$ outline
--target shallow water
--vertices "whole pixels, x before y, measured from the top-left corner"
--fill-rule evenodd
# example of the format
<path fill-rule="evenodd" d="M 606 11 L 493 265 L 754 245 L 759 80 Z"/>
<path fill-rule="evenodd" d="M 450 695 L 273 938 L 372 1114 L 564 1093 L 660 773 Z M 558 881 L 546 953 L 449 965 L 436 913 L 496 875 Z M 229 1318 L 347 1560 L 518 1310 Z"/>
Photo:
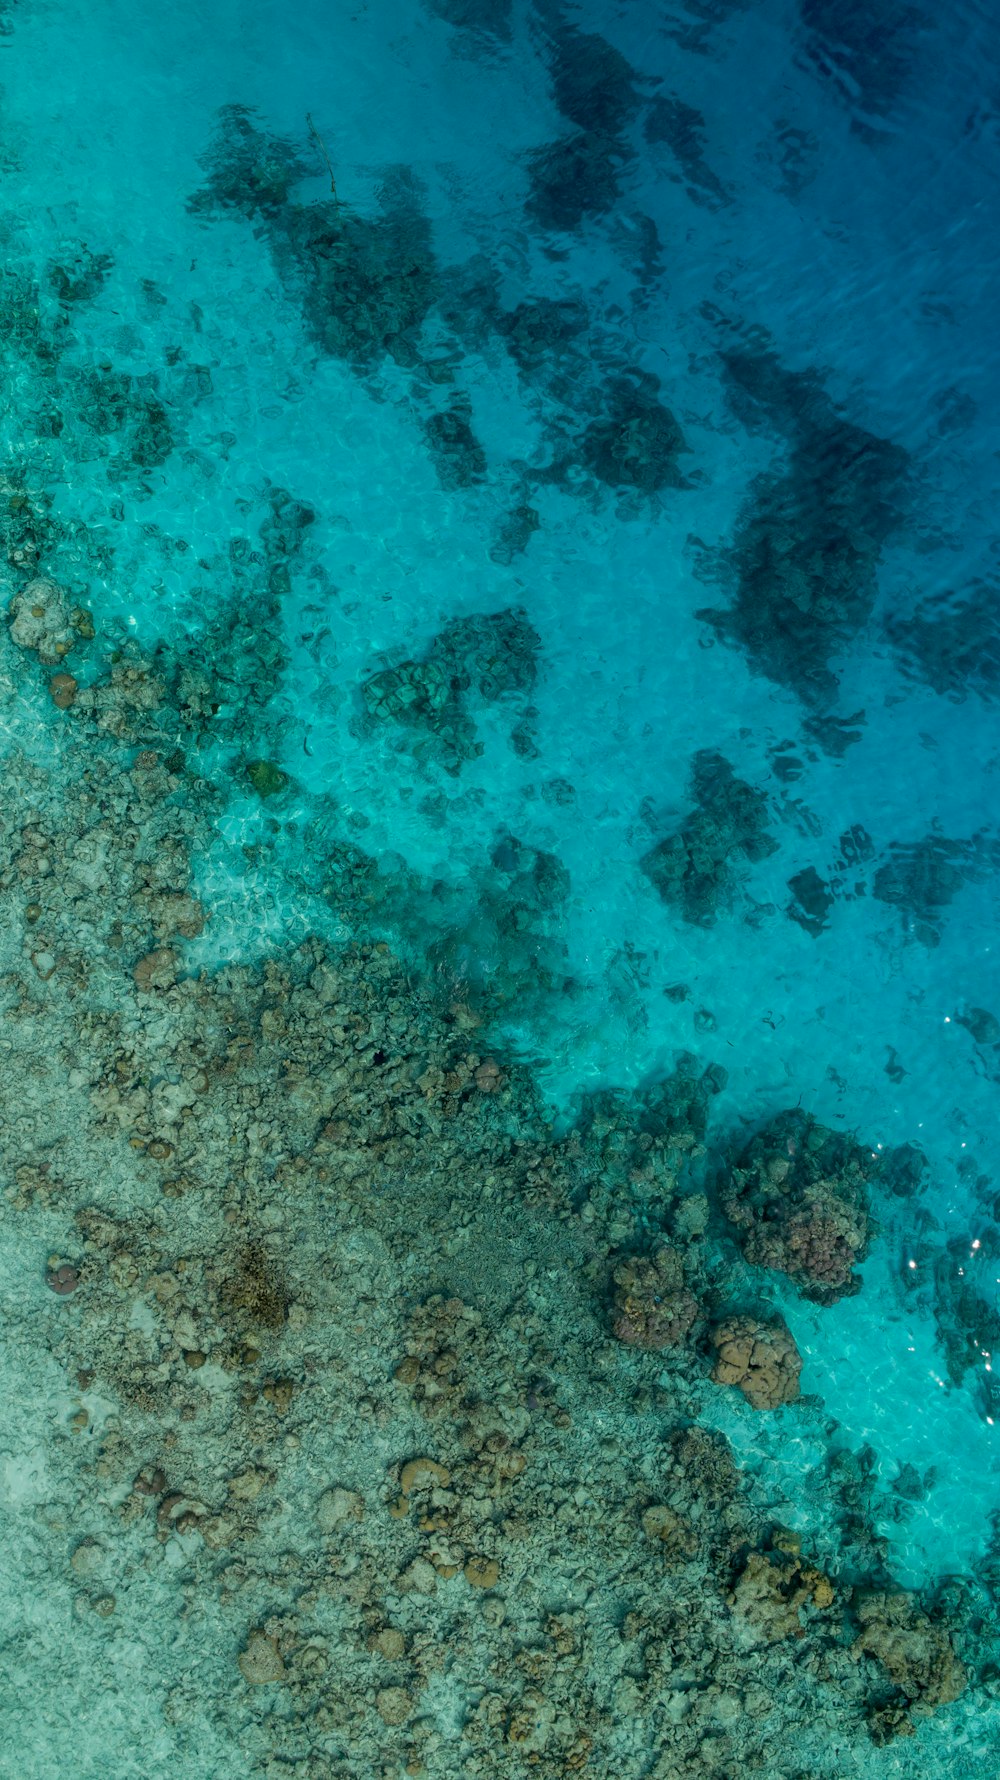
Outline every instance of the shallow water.
<path fill-rule="evenodd" d="M 183 945 L 185 973 L 265 962 L 311 934 L 388 943 L 423 990 L 482 1007 L 494 1053 L 535 1073 L 556 1130 L 569 1129 L 585 1091 L 648 1086 L 687 1052 L 719 1068 L 698 1187 L 743 1135 L 796 1105 L 880 1155 L 918 1145 L 920 1169 L 872 1177 L 873 1237 L 858 1294 L 820 1308 L 773 1274 L 765 1283 L 803 1355 L 802 1406 L 752 1415 L 737 1393 L 704 1388 L 697 1418 L 726 1434 L 756 1505 L 835 1561 L 843 1513 L 815 1483 L 834 1452 L 865 1453 L 866 1515 L 897 1583 L 932 1595 L 943 1577 L 972 1579 L 983 1627 L 991 1624 L 1000 1429 L 990 1372 L 1000 1284 L 996 1202 L 998 755 L 996 216 L 1000 146 L 996 22 L 984 6 L 933 17 L 896 1 L 594 9 L 445 0 L 354 9 L 180 0 L 171 9 L 21 0 L 3 15 L 3 482 L 7 599 L 39 568 L 91 613 L 96 636 L 71 655 L 84 692 L 130 656 L 207 665 L 214 680 L 171 807 L 192 803 L 191 887 L 211 916 Z M 79 1774 L 445 1772 L 471 1696 L 439 1677 L 421 1697 L 444 1748 L 421 1770 L 400 1731 L 375 1756 L 277 1740 L 259 1703 L 219 1716 L 237 1633 L 175 1539 L 152 1583 L 172 1611 L 186 1589 L 187 1668 L 165 1699 L 124 1588 L 99 1660 L 128 1666 L 136 1689 L 116 1719 L 66 1697 L 59 1614 L 93 1663 L 93 1619 L 73 1604 L 38 1527 L 73 1526 L 74 1462 L 62 1451 L 69 1351 L 45 1289 L 45 1249 L 72 1255 L 72 1214 L 99 1190 L 84 1167 L 63 1198 L 17 1203 L 17 1170 L 38 1160 L 9 1108 L 8 1395 L 0 1497 L 25 1557 L 10 1632 L 24 1694 L 6 1696 L 19 1775 L 54 1775 L 71 1735 Z M 83 746 L 14 641 L 5 657 L 4 749 L 16 760 L 4 818 L 12 833 L 74 798 Z M 809 1773 L 968 1774 L 993 1728 L 986 1631 L 965 1696 L 884 1749 L 859 1738 L 805 1752 Z M 87 1072 L 87 1008 L 115 1004 L 95 957 L 30 1046 Z M 665 888 L 650 857 L 691 819 L 701 794 L 717 849 L 699 889 Z M 8 881 L 7 986 L 29 953 L 15 867 Z M 110 1381 L 81 1440 L 129 1421 Z M 488 1263 L 461 1286 L 442 1273 L 434 1288 L 488 1303 Z M 105 815 L 157 850 L 140 802 Z M 152 744 L 108 720 L 87 746 Z M 696 777 L 705 754 L 729 764 L 719 798 Z M 732 816 L 732 776 L 757 794 L 744 827 Z M 112 1159 L 102 1190 L 142 1208 Z M 336 1241 L 314 1207 L 295 1241 Z M 23 550 L 24 500 L 51 506 Z M 648 1207 L 609 1246 L 658 1228 Z M 385 1464 L 407 1456 L 387 1433 Z"/>

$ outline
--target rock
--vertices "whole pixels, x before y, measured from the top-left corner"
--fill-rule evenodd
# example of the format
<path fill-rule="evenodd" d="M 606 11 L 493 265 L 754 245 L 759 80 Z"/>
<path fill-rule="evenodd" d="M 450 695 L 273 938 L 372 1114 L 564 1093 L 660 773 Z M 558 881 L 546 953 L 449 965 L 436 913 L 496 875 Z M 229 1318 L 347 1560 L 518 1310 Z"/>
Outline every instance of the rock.
<path fill-rule="evenodd" d="M 56 665 L 68 654 L 77 638 L 70 624 L 62 589 L 50 579 L 36 579 L 13 597 L 8 608 L 11 640 L 20 648 L 35 651 L 43 664 Z"/>
<path fill-rule="evenodd" d="M 285 1666 L 275 1639 L 268 1636 L 261 1630 L 254 1630 L 249 1633 L 246 1649 L 238 1657 L 239 1667 L 245 1679 L 254 1686 L 278 1683 L 285 1679 Z"/>
<path fill-rule="evenodd" d="M 240 1528 L 235 1516 L 226 1514 L 208 1516 L 200 1523 L 199 1530 L 206 1545 L 213 1550 L 227 1549 L 239 1535 Z"/>
<path fill-rule="evenodd" d="M 425 1596 L 433 1594 L 437 1587 L 437 1576 L 433 1565 L 424 1558 L 417 1556 L 397 1578 L 397 1586 L 402 1593 L 414 1593 Z"/>
<path fill-rule="evenodd" d="M 754 1408 L 767 1411 L 796 1400 L 800 1394 L 799 1378 L 802 1362 L 793 1338 L 781 1318 L 766 1322 L 751 1317 L 734 1317 L 727 1320 L 714 1331 L 711 1340 L 718 1356 L 711 1376 L 716 1383 L 738 1387 Z"/>
<path fill-rule="evenodd" d="M 232 1500 L 241 1503 L 249 1503 L 255 1501 L 264 1489 L 272 1480 L 272 1474 L 258 1467 L 249 1467 L 229 1479 L 229 1495 Z"/>
<path fill-rule="evenodd" d="M 687 1521 L 666 1504 L 654 1504 L 646 1509 L 642 1516 L 643 1531 L 648 1539 L 662 1548 L 667 1560 L 680 1561 L 693 1555 L 697 1550 L 698 1541 L 693 1529 Z"/>
<path fill-rule="evenodd" d="M 205 910 L 199 901 L 185 892 L 167 892 L 143 898 L 155 927 L 157 939 L 168 940 L 178 936 L 185 938 L 195 938 L 204 930 L 206 917 Z"/>
<path fill-rule="evenodd" d="M 104 1549 L 94 1540 L 88 1538 L 74 1549 L 70 1562 L 74 1573 L 81 1578 L 91 1578 L 99 1572 L 104 1562 Z"/>
<path fill-rule="evenodd" d="M 403 1687 L 392 1686 L 379 1690 L 376 1696 L 376 1709 L 385 1724 L 394 1726 L 404 1723 L 410 1715 L 413 1703 L 410 1695 Z"/>
<path fill-rule="evenodd" d="M 872 1705 L 865 1716 L 870 1737 L 875 1747 L 881 1748 L 901 1737 L 909 1737 L 915 1735 L 915 1728 L 909 1715 L 902 1703 L 898 1701 Z"/>
<path fill-rule="evenodd" d="M 375 1638 L 374 1647 L 383 1658 L 389 1661 L 398 1661 L 402 1659 L 406 1650 L 406 1641 L 401 1631 L 394 1627 L 386 1627 Z"/>
<path fill-rule="evenodd" d="M 327 1535 L 346 1523 L 363 1518 L 364 1506 L 361 1496 L 340 1486 L 326 1490 L 316 1505 L 316 1519 L 321 1532 Z"/>
<path fill-rule="evenodd" d="M 146 993 L 159 989 L 171 988 L 176 981 L 178 960 L 177 955 L 171 948 L 161 947 L 153 950 L 138 961 L 133 970 L 133 978 L 138 989 Z"/>

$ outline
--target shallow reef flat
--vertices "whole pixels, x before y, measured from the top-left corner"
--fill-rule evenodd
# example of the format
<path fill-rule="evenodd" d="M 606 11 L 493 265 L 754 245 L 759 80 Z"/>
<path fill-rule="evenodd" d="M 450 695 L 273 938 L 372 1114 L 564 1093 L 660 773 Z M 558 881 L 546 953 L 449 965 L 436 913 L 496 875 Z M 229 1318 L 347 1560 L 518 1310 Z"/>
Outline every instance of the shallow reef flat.
<path fill-rule="evenodd" d="M 822 1306 L 858 1288 L 853 1268 L 871 1243 L 872 1152 L 793 1109 L 750 1137 L 712 1127 L 719 1073 L 687 1057 L 643 1092 L 590 1094 L 556 1131 L 530 1071 L 491 1043 L 489 996 L 450 993 L 365 936 L 365 904 L 338 942 L 329 905 L 302 892 L 301 938 L 266 947 L 256 963 L 198 963 L 198 945 L 228 914 L 192 885 L 224 795 L 198 743 L 189 667 L 163 653 L 109 659 L 54 582 L 33 580 L 14 595 L 0 640 L 3 700 L 35 699 L 47 745 L 7 761 L 0 845 L 6 1211 L 4 1360 L 9 1428 L 7 1539 L 21 1579 L 9 1611 L 5 1722 L 45 1775 L 77 1744 L 114 1773 L 163 1773 L 236 1773 L 270 1776 L 727 1775 L 739 1768 L 792 1780 L 842 1775 L 891 1742 L 899 1775 L 924 1773 L 926 1731 L 993 1687 L 994 1610 L 971 1582 L 900 1588 L 865 1492 L 865 1455 L 840 1451 L 817 1470 L 809 1535 L 780 1523 L 763 1487 L 704 1416 L 721 1393 L 739 1400 L 744 1417 L 782 1418 L 789 1441 L 823 1426 L 822 1404 L 800 1392 L 801 1358 L 775 1298 L 780 1277 Z"/>

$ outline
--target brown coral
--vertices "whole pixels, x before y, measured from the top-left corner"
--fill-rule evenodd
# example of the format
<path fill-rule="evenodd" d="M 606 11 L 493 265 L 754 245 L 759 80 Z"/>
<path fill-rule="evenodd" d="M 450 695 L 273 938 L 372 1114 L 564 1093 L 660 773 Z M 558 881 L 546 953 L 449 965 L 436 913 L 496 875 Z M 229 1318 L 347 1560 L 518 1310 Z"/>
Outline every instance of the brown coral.
<path fill-rule="evenodd" d="M 800 1611 L 809 1604 L 822 1611 L 830 1608 L 835 1597 L 832 1585 L 827 1577 L 815 1567 L 802 1564 L 798 1550 L 778 1549 L 769 1552 L 751 1551 L 728 1599 L 732 1609 L 745 1623 L 749 1642 L 771 1643 L 806 1635 Z M 785 1546 L 798 1544 L 797 1539 L 785 1539 Z"/>
<path fill-rule="evenodd" d="M 796 1400 L 800 1394 L 799 1378 L 802 1361 L 791 1333 L 780 1317 L 766 1323 L 754 1317 L 732 1317 L 713 1331 L 712 1342 L 718 1356 L 711 1376 L 716 1383 L 738 1387 L 755 1409 L 768 1410 Z"/>
<path fill-rule="evenodd" d="M 871 1593 L 860 1600 L 856 1609 L 861 1629 L 852 1649 L 855 1656 L 873 1656 L 915 1711 L 925 1716 L 941 1705 L 953 1702 L 965 1691 L 968 1678 L 946 1631 L 933 1623 L 921 1609 L 916 1598 L 903 1590 Z"/>
<path fill-rule="evenodd" d="M 682 1263 L 676 1250 L 664 1245 L 651 1257 L 630 1257 L 614 1269 L 614 1333 L 620 1341 L 643 1348 L 658 1349 L 680 1345 L 697 1317 L 698 1301 L 685 1284 Z"/>
<path fill-rule="evenodd" d="M 853 1267 L 866 1254 L 872 1234 L 866 1187 L 873 1156 L 849 1138 L 828 1129 L 798 1109 L 781 1114 L 751 1140 L 731 1167 L 723 1197 L 723 1210 L 739 1231 L 744 1254 L 751 1264 L 784 1272 L 797 1283 L 803 1295 L 820 1304 L 830 1304 L 861 1289 Z"/>

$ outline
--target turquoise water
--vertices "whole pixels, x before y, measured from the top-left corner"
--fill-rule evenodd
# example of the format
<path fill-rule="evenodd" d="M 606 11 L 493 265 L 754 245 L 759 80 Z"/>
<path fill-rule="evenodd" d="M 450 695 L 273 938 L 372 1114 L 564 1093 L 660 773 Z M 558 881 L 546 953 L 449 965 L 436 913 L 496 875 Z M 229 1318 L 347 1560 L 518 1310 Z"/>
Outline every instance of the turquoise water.
<path fill-rule="evenodd" d="M 979 1773 L 995 1740 L 997 978 L 996 25 L 987 8 L 934 17 L 892 0 L 604 8 L 457 0 L 291 9 L 182 0 L 169 9 L 19 0 L 2 15 L 4 604 L 40 569 L 93 626 L 64 620 L 74 681 L 64 712 L 46 688 L 63 657 L 4 641 L 5 990 L 9 1057 L 0 1514 L 13 1552 L 0 1689 L 12 1775 Z M 416 1410 L 399 1410 L 389 1382 L 409 1337 L 395 1323 L 435 1291 L 484 1317 L 500 1360 L 471 1358 L 469 1390 L 504 1401 L 533 1341 L 517 1318 L 540 1316 L 562 1398 L 588 1434 L 573 1456 L 539 1446 L 536 1492 L 519 1509 L 532 1541 L 574 1490 L 599 1493 L 588 1457 L 602 1441 L 610 1481 L 649 1463 L 645 1503 L 661 1500 L 651 1446 L 690 1421 L 720 1431 L 745 1479 L 752 1512 L 799 1534 L 840 1590 L 836 1634 L 805 1623 L 810 1661 L 857 1673 L 858 1597 L 891 1578 L 955 1638 L 970 1682 L 886 1743 L 865 1729 L 879 1691 L 843 1707 L 779 1643 L 764 1741 L 722 1656 L 615 1668 L 608 1627 L 656 1615 L 632 1593 L 623 1532 L 592 1595 L 568 1573 L 481 1590 L 486 1631 L 379 1572 L 386 1476 L 431 1445 Z M 432 1192 L 447 1125 L 420 1126 L 427 1201 L 393 1160 L 370 1202 L 342 1212 L 316 1122 L 341 1117 L 322 1064 L 290 1148 L 242 1189 L 233 1157 L 279 1155 L 267 1133 L 272 1088 L 229 1102 L 189 1032 L 236 1029 L 254 972 L 314 936 L 389 947 L 421 1005 L 517 1083 L 533 1082 L 558 1138 L 596 1090 L 623 1096 L 611 1121 L 688 1053 L 713 1071 L 703 1153 L 680 1190 L 707 1191 L 715 1259 L 693 1262 L 705 1322 L 685 1358 L 607 1350 L 608 1269 L 679 1228 L 609 1163 L 599 1235 L 566 1235 L 567 1205 L 533 1209 L 521 1248 L 479 1159 L 453 1189 Z M 871 1160 L 873 1234 L 860 1266 L 861 1290 L 818 1305 L 781 1273 L 757 1282 L 803 1360 L 798 1404 L 758 1413 L 708 1381 L 708 1325 L 755 1286 L 713 1197 L 724 1160 L 784 1108 L 856 1134 Z M 109 1355 L 148 1339 L 181 1253 L 208 1280 L 228 1224 L 302 1266 L 291 1332 L 260 1338 L 271 1386 L 343 1370 L 337 1414 L 303 1384 L 286 1433 L 227 1409 L 223 1304 L 185 1416 L 192 1335 L 137 1385 Z M 140 1539 L 131 1473 L 161 1462 L 150 1427 L 199 1438 L 180 1493 L 220 1516 L 235 1449 L 271 1505 L 254 1531 Z M 525 1660 L 545 1613 L 575 1617 L 596 1679 L 557 1684 Z M 267 1005 L 288 1049 L 327 1042 L 286 983 Z M 131 975 L 152 945 L 177 945 L 181 988 L 153 1001 Z M 148 1142 L 190 1149 L 198 1187 L 162 1196 Z M 253 1627 L 284 1650 L 284 1673 L 259 1687 L 237 1665 Z M 527 1087 L 497 1102 L 507 1144 L 542 1142 Z M 149 723 L 122 677 L 135 664 L 173 688 Z M 389 1621 L 405 1625 L 406 1663 L 357 1668 Z M 341 1272 L 372 1285 L 353 1323 L 323 1293 Z M 316 1547 L 314 1502 L 343 1485 L 353 1498 Z M 46 1257 L 82 1270 L 79 1296 L 46 1290 Z M 55 869 L 23 863 L 39 822 L 59 854 Z M 735 1707 L 687 1709 L 692 1689 L 734 1686 Z M 347 1675 L 335 1709 L 302 1652 Z M 155 895 L 196 896 L 209 918 L 187 925 Z M 119 1236 L 87 1237 L 79 1209 L 99 1203 Z M 375 952 L 354 970 L 384 1022 Z M 455 1656 L 437 1668 L 415 1655 L 428 1639 Z"/>

